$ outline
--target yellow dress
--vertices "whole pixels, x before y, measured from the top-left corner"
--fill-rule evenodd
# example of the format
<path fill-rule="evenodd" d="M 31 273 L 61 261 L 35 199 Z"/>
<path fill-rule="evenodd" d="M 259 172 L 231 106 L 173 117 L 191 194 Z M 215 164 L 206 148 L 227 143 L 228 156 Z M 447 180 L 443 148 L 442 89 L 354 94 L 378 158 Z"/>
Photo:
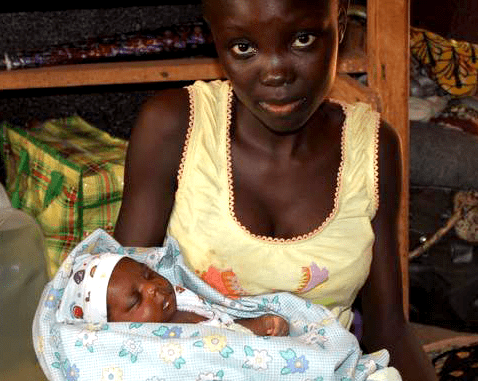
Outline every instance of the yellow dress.
<path fill-rule="evenodd" d="M 203 82 L 199 81 L 188 87 L 190 99 L 190 123 L 178 176 L 179 184 L 167 233 L 177 239 L 187 264 L 201 278 L 222 293 L 234 299 L 242 295 L 254 295 L 277 291 L 288 291 L 299 295 L 315 303 L 319 303 L 331 309 L 345 327 L 349 328 L 352 321 L 351 305 L 369 273 L 374 237 L 371 222 L 378 205 L 377 159 L 379 115 L 362 103 L 342 106 L 346 116 L 342 132 L 342 159 L 338 175 L 334 209 L 323 224 L 308 234 L 290 239 L 279 239 L 254 235 L 241 225 L 234 214 L 234 202 L 232 193 L 229 127 L 231 122 L 232 92 L 230 83 L 226 81 Z"/>

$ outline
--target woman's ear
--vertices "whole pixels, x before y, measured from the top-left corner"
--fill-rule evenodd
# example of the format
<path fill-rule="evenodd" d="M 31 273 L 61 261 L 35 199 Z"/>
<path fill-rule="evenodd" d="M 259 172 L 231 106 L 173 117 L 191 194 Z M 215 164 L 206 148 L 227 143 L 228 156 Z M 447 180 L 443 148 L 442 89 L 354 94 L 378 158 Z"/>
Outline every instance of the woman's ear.
<path fill-rule="evenodd" d="M 339 44 L 340 43 L 341 43 L 344 39 L 347 22 L 347 13 L 349 0 L 339 0 L 338 19 Z"/>

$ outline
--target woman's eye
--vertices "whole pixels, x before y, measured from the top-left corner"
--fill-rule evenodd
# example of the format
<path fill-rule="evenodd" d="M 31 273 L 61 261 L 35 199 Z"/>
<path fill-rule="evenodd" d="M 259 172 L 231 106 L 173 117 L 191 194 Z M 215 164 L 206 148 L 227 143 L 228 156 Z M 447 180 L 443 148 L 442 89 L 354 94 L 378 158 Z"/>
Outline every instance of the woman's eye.
<path fill-rule="evenodd" d="M 300 34 L 302 35 L 297 36 L 292 45 L 295 48 L 304 48 L 308 47 L 313 44 L 317 37 L 311 34 Z"/>
<path fill-rule="evenodd" d="M 237 56 L 242 57 L 248 57 L 252 55 L 256 52 L 256 49 L 250 44 L 246 42 L 238 42 L 240 43 L 235 43 L 231 48 L 232 53 Z"/>

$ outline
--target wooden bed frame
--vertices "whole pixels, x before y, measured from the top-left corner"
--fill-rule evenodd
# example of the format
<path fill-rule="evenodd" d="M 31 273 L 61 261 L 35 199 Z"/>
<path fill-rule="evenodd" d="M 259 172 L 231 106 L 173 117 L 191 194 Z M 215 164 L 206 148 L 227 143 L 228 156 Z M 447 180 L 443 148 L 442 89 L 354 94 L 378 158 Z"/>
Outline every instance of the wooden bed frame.
<path fill-rule="evenodd" d="M 410 29 L 410 0 L 368 0 L 367 7 L 367 40 L 366 59 L 368 79 L 368 87 L 361 86 L 349 78 L 339 74 L 335 90 L 340 98 L 348 101 L 361 100 L 372 104 L 381 112 L 384 119 L 395 128 L 400 138 L 402 165 L 402 189 L 398 227 L 399 247 L 403 278 L 403 291 L 405 312 L 408 317 L 409 303 L 409 275 L 408 271 L 409 241 L 408 237 L 409 223 L 409 118 L 409 77 L 410 45 L 409 41 Z"/>
<path fill-rule="evenodd" d="M 372 103 L 382 114 L 384 119 L 396 129 L 401 139 L 403 178 L 401 208 L 399 220 L 400 253 L 403 273 L 403 285 L 406 311 L 408 314 L 408 220 L 409 148 L 408 96 L 409 90 L 409 18 L 410 0 L 367 0 L 367 50 L 365 58 L 361 56 L 350 58 L 351 62 L 339 64 L 339 73 L 334 94 L 347 101 L 363 100 Z M 199 79 L 215 79 L 224 76 L 214 59 L 204 58 L 185 59 L 97 64 L 84 64 L 9 71 L 0 72 L 0 90 L 65 87 L 162 82 L 169 81 L 187 81 Z M 363 87 L 346 75 L 347 67 L 365 65 L 368 76 L 368 87 Z"/>

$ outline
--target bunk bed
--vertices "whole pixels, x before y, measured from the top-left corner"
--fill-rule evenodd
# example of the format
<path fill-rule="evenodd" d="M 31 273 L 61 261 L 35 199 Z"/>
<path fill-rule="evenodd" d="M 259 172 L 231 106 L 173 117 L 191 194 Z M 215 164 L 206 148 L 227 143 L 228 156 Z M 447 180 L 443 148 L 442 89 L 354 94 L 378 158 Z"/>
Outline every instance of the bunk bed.
<path fill-rule="evenodd" d="M 384 119 L 397 130 L 401 142 L 403 175 L 401 205 L 399 220 L 399 236 L 405 305 L 405 309 L 408 314 L 408 207 L 409 129 L 408 106 L 409 82 L 409 0 L 367 0 L 366 52 L 350 55 L 342 59 L 339 64 L 337 80 L 332 96 L 350 102 L 361 100 L 371 103 L 373 107 L 382 113 Z M 5 97 L 11 92 L 16 94 L 34 89 L 39 91 L 55 88 L 82 88 L 90 86 L 134 85 L 188 81 L 200 79 L 207 80 L 222 78 L 224 75 L 214 58 L 180 58 L 176 59 L 65 65 L 6 71 L 0 71 L 0 88 Z M 368 85 L 364 86 L 350 76 L 356 72 L 367 72 Z"/>

